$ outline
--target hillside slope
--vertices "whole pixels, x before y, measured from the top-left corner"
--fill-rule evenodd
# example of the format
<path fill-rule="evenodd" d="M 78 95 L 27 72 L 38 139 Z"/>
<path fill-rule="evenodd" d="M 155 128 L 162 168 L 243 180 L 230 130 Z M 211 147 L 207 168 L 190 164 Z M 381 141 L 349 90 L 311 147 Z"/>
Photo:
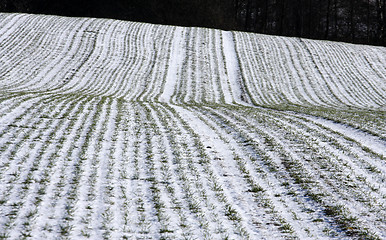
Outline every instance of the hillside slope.
<path fill-rule="evenodd" d="M 318 239 L 386 238 L 386 119 L 386 48 L 196 28 L 187 28 L 111 20 L 0 13 L 0 237 L 12 239 L 28 238 L 35 239 L 78 238 L 107 239 L 277 239 L 283 238 Z"/>

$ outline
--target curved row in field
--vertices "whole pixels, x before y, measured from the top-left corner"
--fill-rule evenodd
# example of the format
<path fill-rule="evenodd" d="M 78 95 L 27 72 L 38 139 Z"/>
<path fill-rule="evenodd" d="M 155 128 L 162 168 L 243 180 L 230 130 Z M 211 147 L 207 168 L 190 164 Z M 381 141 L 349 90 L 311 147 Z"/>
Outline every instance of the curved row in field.
<path fill-rule="evenodd" d="M 257 105 L 271 105 L 294 104 L 305 106 L 314 106 L 340 108 L 354 107 L 365 109 L 384 109 L 385 105 L 386 74 L 385 61 L 385 49 L 381 47 L 358 46 L 339 43 L 331 43 L 323 41 L 315 41 L 292 38 L 277 37 L 236 33 L 235 40 L 242 73 L 247 89 L 253 100 Z"/>
<path fill-rule="evenodd" d="M 293 105 L 334 108 L 384 109 L 385 104 L 386 86 L 385 49 L 381 47 L 362 46 L 242 33 L 237 32 L 233 33 L 209 29 L 172 27 L 108 20 L 64 18 L 49 16 L 14 15 L 2 14 L 1 23 L 2 27 L 0 60 L 3 66 L 0 79 L 15 79 L 11 83 L 5 82 L 2 89 L 9 92 L 22 91 L 42 91 L 123 97 L 128 100 L 144 100 L 184 103 L 252 103 L 262 106 Z"/>
<path fill-rule="evenodd" d="M 385 120 L 386 90 L 386 48 L 270 36 L 197 28 L 187 28 L 110 20 L 0 13 L 0 237 L 12 239 L 54 239 L 58 238 L 123 239 L 362 239 L 386 239 L 386 143 Z"/>
<path fill-rule="evenodd" d="M 386 229 L 384 224 L 386 193 L 384 186 L 386 167 L 383 158 L 353 139 L 349 139 L 315 121 L 299 116 L 273 111 L 227 107 L 170 106 L 163 104 L 128 102 L 111 98 L 50 95 L 50 104 L 44 103 L 47 96 L 41 96 L 38 102 L 26 109 L 1 132 L 1 154 L 0 193 L 2 217 L 0 224 L 1 233 L 13 239 L 29 236 L 40 239 L 58 236 L 101 238 L 180 238 L 257 238 L 296 237 L 304 238 L 353 236 L 373 233 L 382 236 Z"/>

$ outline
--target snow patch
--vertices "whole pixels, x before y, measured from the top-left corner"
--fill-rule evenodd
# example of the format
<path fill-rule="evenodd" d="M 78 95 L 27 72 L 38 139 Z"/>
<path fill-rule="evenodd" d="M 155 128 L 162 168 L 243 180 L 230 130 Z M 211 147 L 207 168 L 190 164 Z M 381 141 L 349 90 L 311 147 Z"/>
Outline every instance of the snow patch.
<path fill-rule="evenodd" d="M 374 152 L 383 156 L 384 158 L 386 155 L 386 142 L 375 136 L 371 135 L 359 130 L 342 124 L 336 123 L 332 121 L 316 117 L 306 117 L 307 119 L 339 133 L 354 140 L 359 143 L 363 146 L 368 148 Z"/>
<path fill-rule="evenodd" d="M 166 81 L 163 92 L 159 99 L 162 102 L 171 102 L 171 98 L 173 95 L 175 88 L 175 86 L 178 80 L 178 76 L 181 69 L 184 58 L 185 57 L 184 50 L 183 34 L 184 32 L 182 27 L 177 27 L 174 34 L 173 41 L 171 49 L 169 64 L 167 71 Z"/>

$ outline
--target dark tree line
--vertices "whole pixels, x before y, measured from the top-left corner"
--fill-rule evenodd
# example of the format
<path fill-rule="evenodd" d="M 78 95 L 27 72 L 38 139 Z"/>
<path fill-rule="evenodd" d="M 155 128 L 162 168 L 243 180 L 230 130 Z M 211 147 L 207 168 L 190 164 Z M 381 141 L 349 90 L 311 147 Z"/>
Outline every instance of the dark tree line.
<path fill-rule="evenodd" d="M 7 12 L 21 12 L 51 14 L 71 16 L 99 17 L 175 25 L 209 27 L 232 30 L 248 31 L 267 34 L 323 39 L 382 45 L 386 46 L 386 0 L 114 0 L 108 1 L 102 0 L 0 0 L 0 11 Z"/>
<path fill-rule="evenodd" d="M 386 29 L 386 0 L 235 0 L 235 5 L 237 16 L 237 27 L 244 30 L 262 33 L 280 35 L 311 38 L 318 39 L 325 39 L 345 41 L 357 43 L 365 43 L 385 45 Z"/>
<path fill-rule="evenodd" d="M 233 7 L 232 0 L 136 0 L 112 0 L 108 1 L 104 0 L 0 0 L 0 11 L 11 12 L 20 12 L 50 14 L 69 16 L 100 17 L 164 24 L 188 26 L 197 26 L 221 28 L 235 28 L 233 13 Z"/>

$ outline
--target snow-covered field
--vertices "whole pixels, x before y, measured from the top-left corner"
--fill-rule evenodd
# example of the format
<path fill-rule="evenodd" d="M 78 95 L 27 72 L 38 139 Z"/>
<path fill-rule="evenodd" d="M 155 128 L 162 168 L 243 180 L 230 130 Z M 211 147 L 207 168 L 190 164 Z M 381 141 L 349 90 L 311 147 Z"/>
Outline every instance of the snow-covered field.
<path fill-rule="evenodd" d="M 386 239 L 386 48 L 198 28 L 186 28 L 110 20 L 0 13 L 0 238 L 23 239 L 290 239 Z"/>

